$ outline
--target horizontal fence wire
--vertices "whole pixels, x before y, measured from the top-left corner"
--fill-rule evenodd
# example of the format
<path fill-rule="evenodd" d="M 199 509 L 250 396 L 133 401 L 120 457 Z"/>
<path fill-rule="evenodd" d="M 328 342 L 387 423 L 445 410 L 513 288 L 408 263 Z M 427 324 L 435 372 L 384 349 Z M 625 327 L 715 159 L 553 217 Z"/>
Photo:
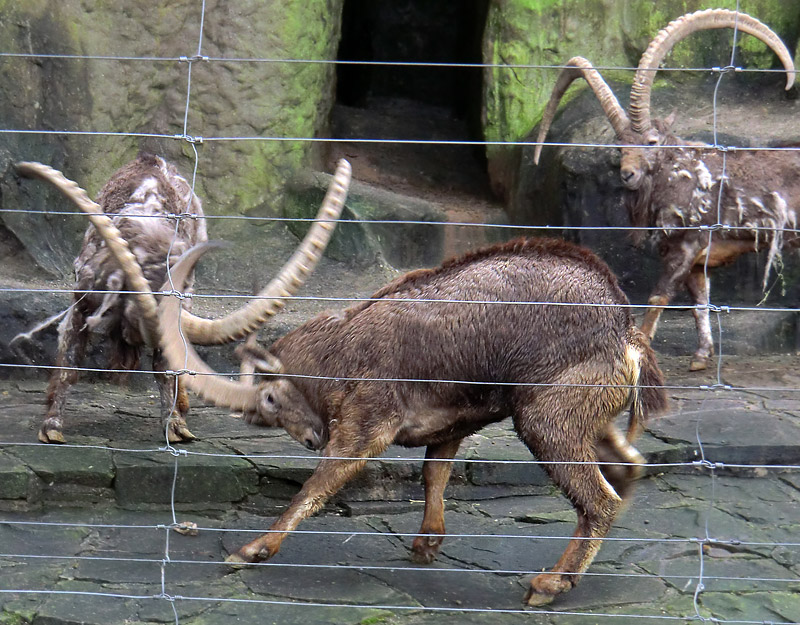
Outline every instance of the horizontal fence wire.
<path fill-rule="evenodd" d="M 415 303 L 425 303 L 494 306 L 547 306 L 569 308 L 607 308 L 645 310 L 653 307 L 647 304 L 613 303 L 534 301 L 513 301 L 419 298 L 394 298 L 390 299 L 369 297 L 323 296 L 311 296 L 291 295 L 280 298 L 290 301 L 357 303 L 366 302 Z M 724 306 L 688 304 L 669 304 L 658 307 L 667 310 L 689 311 L 696 310 L 708 310 L 712 312 L 757 312 L 761 313 L 778 312 L 799 312 L 800 308 L 790 307 L 745 306 L 737 305 Z M 167 291 L 152 291 L 155 296 L 175 296 L 181 299 L 212 300 L 222 299 L 227 300 L 264 300 L 273 299 L 267 296 L 241 294 L 184 292 L 169 290 Z M 85 294 L 97 292 L 92 290 L 70 289 L 56 289 L 9 287 L 0 287 L 0 293 L 28 293 L 61 295 L 68 294 Z M 142 291 L 118 290 L 109 289 L 101 291 L 108 294 L 129 295 L 141 294 Z"/>
<path fill-rule="evenodd" d="M 83 444 L 79 445 L 61 444 L 60 449 L 92 449 L 125 454 L 149 454 L 166 452 L 174 456 L 202 458 L 229 458 L 258 460 L 320 461 L 321 455 L 273 453 L 266 454 L 250 453 L 223 453 L 201 452 L 171 447 L 155 447 L 135 449 L 110 445 Z M 518 459 L 489 459 L 456 457 L 455 459 L 429 458 L 424 462 L 435 463 L 474 465 L 488 464 L 493 465 L 546 466 L 641 466 L 637 463 L 613 461 L 538 460 L 534 458 L 524 460 Z M 792 464 L 773 464 L 714 462 L 703 459 L 679 462 L 648 462 L 647 467 L 653 469 L 672 469 L 683 468 L 706 469 L 752 469 L 781 471 L 800 470 L 800 465 Z M 354 461 L 361 460 L 374 463 L 387 463 L 406 464 L 410 462 L 416 463 L 423 459 L 398 456 L 384 456 L 367 458 L 348 456 L 326 455 L 325 459 Z M 23 442 L 0 442 L 0 448 L 17 448 L 40 447 L 40 444 Z"/>
<path fill-rule="evenodd" d="M 360 218 L 355 223 L 369 225 L 407 225 L 458 228 L 485 228 L 491 230 L 529 231 L 584 232 L 600 231 L 643 232 L 686 232 L 690 231 L 711 232 L 744 232 L 786 233 L 797 234 L 800 229 L 795 227 L 743 226 L 724 224 L 685 226 L 671 226 L 667 228 L 655 226 L 615 226 L 611 225 L 597 226 L 552 225 L 498 224 L 475 222 L 454 222 L 410 220 L 388 220 Z M 237 215 L 207 215 L 201 218 L 212 222 L 216 220 L 281 223 L 291 224 L 295 223 L 304 224 L 318 221 L 312 218 L 276 217 L 268 217 Z M 0 209 L 0 214 L 27 214 L 46 217 L 61 216 L 88 218 L 87 214 L 70 211 L 62 211 L 27 209 Z M 124 219 L 154 219 L 170 221 L 185 219 L 201 219 L 196 215 L 173 215 L 167 216 L 145 215 L 126 215 Z M 577 144 L 560 144 L 574 148 Z M 799 151 L 800 148 L 793 148 L 792 151 Z M 108 213 L 112 218 L 116 214 Z M 324 224 L 327 220 L 318 220 Z M 559 145 L 548 143 L 543 145 Z"/>
<path fill-rule="evenodd" d="M 19 553 L 3 548 L 0 558 L 16 561 L 52 560 L 152 564 L 161 568 L 161 575 L 149 581 L 162 589 L 157 593 L 92 592 L 79 590 L 0 588 L 0 595 L 72 595 L 104 599 L 153 600 L 172 605 L 175 624 L 181 620 L 174 605 L 181 603 L 249 604 L 265 608 L 291 606 L 301 611 L 314 608 L 387 610 L 398 614 L 418 610 L 432 614 L 521 615 L 543 614 L 556 623 L 587 615 L 607 623 L 642 620 L 672 622 L 692 620 L 737 624 L 763 623 L 767 621 L 707 618 L 700 606 L 706 582 L 743 582 L 793 585 L 797 577 L 740 576 L 707 574 L 704 548 L 719 546 L 746 548 L 797 548 L 800 543 L 791 541 L 769 542 L 714 536 L 711 517 L 717 495 L 718 472 L 723 469 L 743 469 L 781 472 L 800 470 L 797 464 L 750 464 L 718 462 L 707 458 L 698 422 L 697 443 L 701 458 L 688 462 L 653 462 L 647 466 L 660 469 L 690 468 L 703 470 L 711 487 L 705 514 L 705 536 L 649 538 L 642 536 L 610 536 L 603 541 L 613 543 L 686 545 L 698 549 L 698 571 L 692 574 L 606 572 L 591 570 L 583 574 L 591 584 L 591 578 L 672 580 L 695 587 L 695 613 L 681 616 L 551 610 L 365 604 L 347 601 L 341 603 L 213 596 L 194 596 L 166 591 L 181 588 L 169 575 L 174 567 L 193 565 L 224 566 L 222 561 L 188 560 L 172 556 L 168 533 L 181 527 L 174 491 L 181 461 L 188 458 L 218 458 L 233 457 L 252 460 L 318 461 L 317 455 L 207 453 L 167 445 L 150 448 L 134 449 L 103 445 L 62 445 L 59 449 L 95 449 L 121 454 L 163 454 L 174 457 L 174 474 L 169 508 L 174 523 L 143 525 L 30 521 L 0 514 L 0 526 L 38 528 L 147 531 L 167 534 L 166 544 L 162 558 L 145 558 Z M 89 130 L 0 128 L 0 134 L 43 136 L 91 136 L 168 139 L 184 142 L 193 148 L 194 174 L 192 180 L 193 190 L 200 157 L 194 147 L 204 142 L 254 141 L 404 145 L 512 146 L 531 147 L 538 143 L 527 141 L 456 141 L 452 140 L 255 136 L 192 136 L 188 120 L 192 94 L 191 71 L 195 63 L 235 63 L 353 65 L 384 67 L 421 67 L 560 71 L 564 65 L 381 62 L 316 59 L 217 57 L 203 55 L 203 1 L 197 51 L 193 55 L 170 57 L 140 57 L 0 52 L 0 59 L 59 60 L 72 62 L 177 63 L 188 67 L 186 100 L 182 134 Z M 541 571 L 509 568 L 476 568 L 401 566 L 272 562 L 246 564 L 253 568 L 341 570 L 437 575 L 454 573 L 529 576 Z M 663 231 L 658 227 L 576 226 L 536 226 L 402 220 L 364 220 L 370 224 L 505 229 L 530 232 L 611 231 Z M 723 382 L 718 371 L 716 384 L 666 385 L 668 391 L 708 391 L 713 395 L 727 391 L 796 393 L 800 388 L 780 386 L 770 387 L 728 385 Z M 722 312 L 798 312 L 797 308 L 719 305 L 710 303 L 706 305 L 667 305 L 666 310 L 708 310 L 717 315 L 720 334 Z M 415 538 L 423 534 L 402 532 L 374 532 L 291 529 L 290 534 L 344 538 Z M 461 533 L 448 533 L 448 539 L 569 541 L 576 538 L 569 535 L 522 535 L 510 533 Z M 797 234 L 798 228 L 741 227 L 718 223 L 712 226 L 678 227 L 669 230 L 702 230 L 711 237 L 718 230 Z M 729 65 L 709 68 L 659 67 L 660 72 L 702 71 L 723 76 L 730 72 L 785 73 L 781 70 L 759 70 L 735 67 L 733 55 Z M 471 384 L 475 381 L 390 378 L 334 378 L 298 375 L 289 377 L 325 380 Z M 417 302 L 468 305 L 576 305 L 562 302 L 512 302 L 397 299 L 401 302 Z M 800 151 L 800 147 L 786 147 L 717 145 L 715 100 L 715 143 L 707 148 L 725 152 Z M 456 458 L 451 462 L 467 465 L 544 465 L 539 460 Z M 255 296 L 222 293 L 194 294 L 162 291 L 156 295 L 192 298 L 251 299 Z M 206 220 L 247 220 L 282 223 L 312 221 L 307 219 L 213 215 Z M 208 533 L 267 534 L 276 530 L 202 526 L 195 529 Z M 290 296 L 290 300 L 336 302 L 376 301 L 368 297 Z M 617 149 L 625 146 L 614 143 L 570 143 L 544 142 L 548 147 Z M 0 292 L 70 294 L 72 289 L 25 289 L 0 286 Z M 41 448 L 43 453 L 60 453 L 31 443 L 0 440 L 0 449 Z M 26 213 L 54 216 L 80 214 L 64 211 L 39 211 L 22 208 L 0 210 L 4 213 Z M 53 365 L 0 363 L 1 369 L 59 369 Z M 419 463 L 419 458 L 385 456 L 367 461 L 385 463 Z M 80 367 L 61 367 L 71 371 L 106 373 L 115 369 Z M 624 466 L 628 463 L 588 463 L 567 461 L 546 463 L 550 465 L 610 464 Z M 596 66 L 596 70 L 636 71 L 636 67 Z M 649 306 L 632 304 L 613 307 L 637 309 Z M 722 343 L 720 335 L 717 362 L 722 363 Z M 712 408 L 691 411 L 700 418 Z M 145 374 L 154 371 L 139 368 L 132 373 Z M 425 462 L 448 462 L 452 460 L 431 458 Z M 120 295 L 130 295 L 132 291 L 108 291 Z M 195 217 L 186 213 L 174 219 L 190 219 Z M 329 459 L 364 460 L 334 456 Z M 782 621 L 769 621 L 777 625 L 791 625 Z M 575 384 L 569 387 L 603 386 Z M 607 304 L 579 304 L 600 307 Z M 206 375 L 195 372 L 171 372 Z"/>
<path fill-rule="evenodd" d="M 427 384 L 442 384 L 480 386 L 548 388 L 560 387 L 565 388 L 598 388 L 633 389 L 661 388 L 672 391 L 686 391 L 690 390 L 705 391 L 783 392 L 799 392 L 800 388 L 793 387 L 741 386 L 736 386 L 719 382 L 715 384 L 681 385 L 671 385 L 667 384 L 655 386 L 623 384 L 594 383 L 563 383 L 505 382 L 424 378 L 407 378 L 327 376 L 303 374 L 254 372 L 250 374 L 257 378 L 269 379 L 276 378 L 346 382 L 371 382 Z M 117 373 L 154 374 L 162 371 L 142 369 L 128 369 L 73 367 L 50 365 L 0 363 L 0 368 L 13 369 L 34 369 L 68 371 L 88 373 Z M 167 375 L 214 376 L 232 377 L 239 375 L 239 371 L 217 372 L 204 372 L 187 369 L 177 370 L 166 370 Z"/>

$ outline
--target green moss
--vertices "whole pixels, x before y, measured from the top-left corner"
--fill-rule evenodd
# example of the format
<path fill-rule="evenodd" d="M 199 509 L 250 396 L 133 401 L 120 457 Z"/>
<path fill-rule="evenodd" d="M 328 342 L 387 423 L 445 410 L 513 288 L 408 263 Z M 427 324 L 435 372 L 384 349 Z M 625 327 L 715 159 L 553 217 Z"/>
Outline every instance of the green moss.
<path fill-rule="evenodd" d="M 533 11 L 541 12 L 555 7 L 559 7 L 564 4 L 565 0 L 520 0 L 518 4 L 522 8 Z"/>
<path fill-rule="evenodd" d="M 20 615 L 3 612 L 0 615 L 0 624 L 5 625 L 24 625 L 30 623 L 30 621 L 23 619 Z"/>
<path fill-rule="evenodd" d="M 260 132 L 265 136 L 308 138 L 319 136 L 326 123 L 332 94 L 328 93 L 333 82 L 333 65 L 292 63 L 271 65 L 268 80 L 273 89 L 271 97 L 245 106 L 252 107 L 252 117 L 264 120 L 267 125 Z M 300 170 L 313 164 L 317 148 L 311 141 L 254 142 L 234 148 L 242 158 L 237 160 L 237 179 L 222 183 L 221 194 L 232 199 L 230 206 L 245 214 L 280 215 L 287 181 Z M 335 59 L 339 33 L 337 18 L 341 10 L 341 2 L 314 1 L 304 3 L 272 3 L 267 10 L 273 38 L 279 40 L 277 56 L 294 59 Z M 250 71 L 246 67 L 236 69 L 242 73 L 237 84 L 264 81 L 255 73 L 262 68 L 254 69 L 252 80 L 243 73 Z M 259 50 L 258 56 L 269 56 L 264 52 Z"/>
<path fill-rule="evenodd" d="M 609 5 L 599 0 L 509 0 L 492 4 L 487 23 L 485 52 L 489 63 L 542 66 L 559 64 L 576 55 L 584 56 L 597 66 L 635 66 L 644 48 L 658 31 L 679 15 L 708 7 L 736 8 L 736 0 L 685 0 L 679 3 L 672 0 L 642 0 Z M 486 136 L 491 140 L 521 140 L 539 120 L 557 74 L 555 70 L 494 68 L 487 82 L 487 121 Z M 679 67 L 704 67 L 724 64 L 730 52 L 731 31 L 701 32 L 679 43 L 668 58 L 668 64 Z M 756 16 L 776 31 L 789 43 L 796 41 L 800 30 L 800 12 L 777 0 L 742 0 L 741 10 Z M 752 36 L 743 35 L 739 38 L 737 63 L 753 68 L 771 68 L 776 62 L 776 57 L 765 45 Z M 628 71 L 612 72 L 604 70 L 606 80 L 631 81 L 632 73 Z"/>
<path fill-rule="evenodd" d="M 28 625 L 32 622 L 36 615 L 36 611 L 26 610 L 19 611 L 17 610 L 9 610 L 7 605 L 0 614 L 0 625 Z M 2 6 L 0 6 L 0 10 L 2 10 Z"/>
<path fill-rule="evenodd" d="M 392 612 L 382 611 L 376 609 L 373 611 L 378 613 L 367 617 L 361 620 L 358 625 L 375 625 L 381 623 L 387 623 L 392 616 Z"/>
<path fill-rule="evenodd" d="M 490 61 L 494 64 L 532 65 L 528 68 L 496 67 L 487 79 L 486 136 L 492 141 L 516 141 L 525 137 L 540 118 L 558 73 L 557 69 L 543 69 L 536 66 L 557 66 L 576 55 L 586 56 L 596 64 L 611 65 L 627 65 L 620 34 L 618 9 L 598 0 L 582 2 L 568 0 L 533 2 L 529 0 L 512 0 L 492 5 L 487 25 L 487 44 L 484 50 L 492 55 Z"/>

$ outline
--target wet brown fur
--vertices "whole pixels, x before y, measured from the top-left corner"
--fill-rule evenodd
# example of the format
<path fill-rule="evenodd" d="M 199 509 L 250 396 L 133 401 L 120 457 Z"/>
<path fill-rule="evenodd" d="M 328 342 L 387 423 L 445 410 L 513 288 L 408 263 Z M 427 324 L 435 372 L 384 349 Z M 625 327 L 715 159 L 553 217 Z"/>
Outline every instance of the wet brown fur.
<path fill-rule="evenodd" d="M 336 313 L 321 314 L 275 342 L 269 351 L 280 360 L 295 398 L 281 397 L 283 403 L 301 404 L 328 425 L 329 439 L 321 463 L 268 533 L 245 546 L 229 559 L 235 562 L 265 560 L 277 552 L 284 537 L 357 473 L 367 458 L 383 453 L 390 444 L 428 447 L 423 471 L 426 493 L 425 513 L 419 537 L 413 543 L 412 556 L 421 563 L 435 559 L 444 534 L 442 494 L 461 440 L 488 424 L 511 416 L 518 435 L 573 504 L 579 517 L 576 536 L 552 571 L 534 578 L 525 601 L 534 606 L 570 589 L 589 565 L 639 473 L 642 458 L 613 424 L 614 418 L 630 404 L 629 438 L 634 439 L 647 415 L 664 409 L 663 378 L 648 340 L 633 324 L 626 297 L 608 267 L 589 251 L 563 241 L 534 239 L 513 241 L 445 262 L 441 267 L 411 272 L 382 288 L 369 301 Z M 518 302 L 559 302 L 607 306 L 526 305 Z M 280 392 L 274 380 L 261 383 L 262 393 Z M 490 303 L 429 302 L 433 300 L 470 300 Z M 617 464 L 613 467 L 592 464 L 599 460 Z"/>

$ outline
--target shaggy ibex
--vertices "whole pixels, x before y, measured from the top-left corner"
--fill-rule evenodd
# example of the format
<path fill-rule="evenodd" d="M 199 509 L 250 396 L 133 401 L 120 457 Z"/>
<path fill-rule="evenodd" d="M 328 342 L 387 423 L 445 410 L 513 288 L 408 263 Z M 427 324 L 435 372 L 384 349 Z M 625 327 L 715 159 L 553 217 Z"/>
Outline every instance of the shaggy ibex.
<path fill-rule="evenodd" d="M 658 66 L 674 45 L 689 34 L 705 29 L 734 28 L 758 37 L 775 51 L 787 71 L 787 90 L 794 84 L 794 68 L 791 55 L 775 33 L 756 19 L 745 14 L 720 9 L 695 12 L 674 20 L 654 38 L 641 58 L 631 92 L 629 115 L 622 109 L 610 88 L 588 60 L 578 56 L 569 60 L 559 76 L 542 119 L 535 152 L 536 162 L 561 98 L 575 78 L 585 78 L 600 102 L 621 146 L 621 180 L 625 190 L 624 200 L 633 226 L 655 228 L 663 264 L 662 273 L 650 297 L 642 329 L 652 339 L 660 315 L 680 284 L 685 284 L 693 300 L 699 343 L 690 365 L 691 370 L 705 369 L 714 350 L 708 311 L 708 282 L 706 268 L 727 264 L 741 254 L 758 250 L 760 246 L 769 246 L 764 288 L 772 265 L 783 247 L 798 245 L 798 234 L 783 229 L 797 227 L 797 204 L 800 197 L 800 153 L 788 151 L 720 151 L 706 144 L 684 141 L 670 132 L 674 115 L 662 120 L 650 119 L 650 93 Z M 714 228 L 711 240 L 708 228 Z"/>
<path fill-rule="evenodd" d="M 189 185 L 172 164 L 157 156 L 142 154 L 115 172 L 99 193 L 99 206 L 90 200 L 82 190 L 55 170 L 37 163 L 19 163 L 16 168 L 22 175 L 39 177 L 52 183 L 74 201 L 76 194 L 96 208 L 97 212 L 113 215 L 114 222 L 142 267 L 145 281 L 153 289 L 159 289 L 165 280 L 167 265 L 191 247 L 207 240 L 205 221 L 201 204 Z M 74 262 L 75 280 L 72 302 L 58 328 L 58 348 L 55 369 L 51 376 L 48 390 L 46 416 L 38 435 L 42 442 L 63 443 L 63 413 L 70 387 L 77 379 L 77 369 L 82 361 L 91 333 L 102 335 L 111 351 L 109 364 L 113 369 L 137 369 L 142 345 L 154 346 L 153 369 L 160 372 L 166 369 L 156 337 L 148 334 L 130 298 L 122 293 L 130 287 L 104 241 L 91 224 L 86 231 L 80 252 Z M 182 384 L 176 388 L 163 373 L 157 372 L 156 379 L 160 393 L 162 414 L 170 441 L 194 439 L 185 422 L 189 402 Z M 198 219 L 185 219 L 175 222 L 167 217 L 192 212 Z"/>
<path fill-rule="evenodd" d="M 136 368 L 143 345 L 153 347 L 153 364 L 160 393 L 162 416 L 170 443 L 194 439 L 187 425 L 188 399 L 181 377 L 176 383 L 165 374 L 166 364 L 159 346 L 155 307 L 147 308 L 147 303 L 152 301 L 152 290 L 161 288 L 168 276 L 167 265 L 192 246 L 207 240 L 205 221 L 200 201 L 174 166 L 157 156 L 143 154 L 116 172 L 102 189 L 97 204 L 76 184 L 54 169 L 38 163 L 18 163 L 17 168 L 22 175 L 39 177 L 55 185 L 84 212 L 88 213 L 92 223 L 86 231 L 81 251 L 75 262 L 76 283 L 72 303 L 59 327 L 57 366 L 51 377 L 47 399 L 47 414 L 39 433 L 41 442 L 63 442 L 63 411 L 69 389 L 77 378 L 76 367 L 81 363 L 90 333 L 102 333 L 112 348 L 112 367 L 126 369 Z M 290 278 L 284 270 L 278 279 L 286 294 L 296 292 L 323 252 L 342 207 L 341 189 L 337 187 L 337 193 L 328 196 L 295 258 L 304 271 L 292 270 Z M 208 333 L 206 320 L 190 315 L 185 299 L 184 331 L 194 342 L 201 342 Z M 311 427 L 306 423 L 288 426 L 290 433 L 301 441 L 321 439 L 325 434 L 322 426 Z M 127 280 L 116 258 L 127 257 L 143 269 Z M 144 316 L 135 308 L 134 299 L 145 297 Z M 217 320 L 213 327 L 230 323 L 231 318 Z M 191 278 L 185 288 L 191 292 Z"/>
<path fill-rule="evenodd" d="M 268 351 L 251 345 L 244 350 L 269 377 L 256 387 L 217 377 L 181 335 L 182 316 L 177 297 L 164 297 L 158 310 L 163 350 L 172 367 L 197 371 L 186 379 L 187 386 L 216 405 L 246 413 L 253 424 L 280 425 L 282 419 L 314 415 L 328 427 L 323 459 L 267 535 L 258 538 L 227 558 L 232 563 L 257 562 L 274 556 L 288 532 L 316 511 L 372 458 L 393 444 L 427 447 L 423 472 L 426 500 L 420 535 L 412 543 L 412 558 L 423 563 L 435 559 L 444 535 L 443 492 L 462 438 L 511 415 L 516 431 L 574 505 L 579 519 L 575 537 L 553 569 L 534 578 L 525 600 L 530 605 L 541 605 L 573 587 L 591 562 L 640 471 L 642 457 L 631 444 L 645 417 L 665 407 L 663 380 L 648 340 L 633 324 L 627 300 L 607 266 L 590 252 L 563 241 L 517 240 L 453 260 L 436 269 L 411 272 L 378 291 L 369 301 L 337 313 L 323 313 L 277 340 Z M 239 311 L 240 329 L 227 331 L 227 338 L 243 335 L 269 318 L 281 305 L 281 290 L 273 290 L 272 300 L 255 300 Z M 190 250 L 172 269 L 174 284 L 179 290 L 207 245 Z M 628 439 L 614 426 L 614 418 L 629 405 Z M 138 270 L 133 259 L 123 265 L 133 277 Z M 212 334 L 205 340 L 216 342 L 226 337 Z"/>

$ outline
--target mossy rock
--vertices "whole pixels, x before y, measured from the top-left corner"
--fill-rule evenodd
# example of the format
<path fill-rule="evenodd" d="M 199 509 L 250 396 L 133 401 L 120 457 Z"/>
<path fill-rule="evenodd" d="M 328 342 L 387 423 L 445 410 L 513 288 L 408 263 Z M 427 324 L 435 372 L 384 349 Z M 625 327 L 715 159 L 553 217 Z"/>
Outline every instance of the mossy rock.
<path fill-rule="evenodd" d="M 177 60 L 197 52 L 200 40 L 201 6 L 188 0 L 180 0 L 154 10 L 151 3 L 136 0 L 120 5 L 69 0 L 55 4 L 40 0 L 21 3 L 0 1 L 0 49 L 7 52 L 143 58 L 139 60 L 9 57 L 0 66 L 0 113 L 5 127 L 23 130 L 92 131 L 98 134 L 11 134 L 0 137 L 0 175 L 4 175 L 0 209 L 62 209 L 68 205 L 52 190 L 10 193 L 17 183 L 7 163 L 35 159 L 59 168 L 94 196 L 113 172 L 144 149 L 173 161 L 187 178 L 194 179 L 207 215 L 279 215 L 287 179 L 322 159 L 317 144 L 306 139 L 325 135 L 335 90 L 335 66 L 322 63 L 227 62 L 220 59 L 334 59 L 337 53 L 343 0 L 315 0 L 269 3 L 250 0 L 205 11 L 200 60 Z M 22 241 L 42 267 L 53 274 L 68 274 L 86 222 L 82 217 L 47 218 L 5 212 L 3 222 Z"/>
<path fill-rule="evenodd" d="M 436 265 L 441 261 L 443 253 L 443 229 L 425 223 L 447 221 L 444 211 L 430 202 L 382 190 L 363 183 L 352 181 L 342 218 L 326 251 L 328 257 L 357 265 L 384 263 L 400 269 Z M 295 219 L 312 219 L 317 212 L 331 178 L 328 174 L 315 173 L 296 177 L 289 188 L 284 209 L 285 217 Z M 290 222 L 289 229 L 301 239 L 309 229 L 309 222 Z M 398 221 L 413 222 L 398 225 Z"/>
<path fill-rule="evenodd" d="M 637 0 L 610 2 L 603 0 L 510 0 L 491 3 L 484 39 L 484 61 L 494 65 L 485 72 L 484 99 L 484 132 L 487 140 L 516 142 L 524 139 L 539 121 L 560 69 L 542 69 L 542 66 L 559 66 L 575 55 L 586 57 L 597 67 L 636 68 L 642 53 L 654 36 L 672 20 L 684 14 L 707 8 L 736 8 L 737 0 Z M 732 29 L 695 33 L 679 43 L 665 61 L 665 66 L 689 68 L 723 66 L 730 64 Z M 800 15 L 794 3 L 777 0 L 739 0 L 740 10 L 759 19 L 775 31 L 792 50 L 800 38 Z M 772 51 L 752 36 L 743 35 L 738 38 L 735 65 L 754 69 L 775 68 L 778 62 Z M 512 186 L 513 148 L 495 145 L 486 148 L 494 188 L 503 194 Z M 602 71 L 606 79 L 631 84 L 633 71 Z M 662 84 L 680 84 L 688 79 L 683 73 L 662 73 L 657 77 Z M 509 68 L 508 64 L 528 66 Z"/>

